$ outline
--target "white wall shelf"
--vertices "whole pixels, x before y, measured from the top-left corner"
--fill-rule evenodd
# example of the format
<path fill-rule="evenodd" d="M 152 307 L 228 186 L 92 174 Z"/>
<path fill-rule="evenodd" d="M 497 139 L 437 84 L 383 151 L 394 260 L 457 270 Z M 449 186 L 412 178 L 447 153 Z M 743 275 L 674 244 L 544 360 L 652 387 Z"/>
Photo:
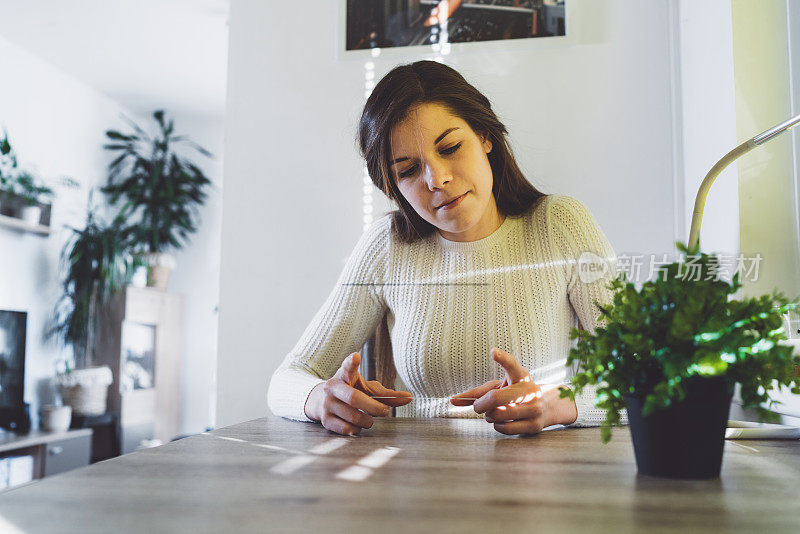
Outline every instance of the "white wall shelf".
<path fill-rule="evenodd" d="M 38 235 L 49 236 L 52 232 L 51 226 L 39 225 L 29 223 L 19 218 L 5 215 L 0 215 L 0 226 L 1 226 L 21 231 L 30 232 Z"/>

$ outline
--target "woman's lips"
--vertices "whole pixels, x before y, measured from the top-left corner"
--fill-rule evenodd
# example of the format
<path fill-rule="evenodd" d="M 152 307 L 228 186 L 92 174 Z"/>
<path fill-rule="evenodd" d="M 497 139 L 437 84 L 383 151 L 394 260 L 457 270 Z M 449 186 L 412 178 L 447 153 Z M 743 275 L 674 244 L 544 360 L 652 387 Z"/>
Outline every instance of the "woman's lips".
<path fill-rule="evenodd" d="M 448 210 L 452 209 L 460 204 L 468 193 L 468 192 L 455 199 L 449 203 L 437 208 L 439 210 Z"/>

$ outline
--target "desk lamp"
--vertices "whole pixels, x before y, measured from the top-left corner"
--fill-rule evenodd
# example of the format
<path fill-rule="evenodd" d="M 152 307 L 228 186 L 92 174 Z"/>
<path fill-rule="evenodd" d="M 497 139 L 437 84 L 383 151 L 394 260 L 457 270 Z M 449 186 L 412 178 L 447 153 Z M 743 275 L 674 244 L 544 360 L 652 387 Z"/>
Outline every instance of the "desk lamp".
<path fill-rule="evenodd" d="M 767 142 L 800 123 L 800 114 L 767 130 L 743 143 L 728 153 L 713 166 L 706 176 L 700 187 L 696 198 L 689 237 L 688 249 L 693 250 L 698 245 L 700 228 L 706 196 L 711 185 L 715 179 L 728 165 L 741 156 L 758 146 Z M 791 340 L 796 334 L 800 334 L 791 320 L 791 315 L 787 315 L 786 323 L 786 330 Z M 793 341 L 800 349 L 800 341 Z M 800 374 L 800 367 L 797 372 Z"/>
<path fill-rule="evenodd" d="M 696 198 L 689 237 L 688 249 L 692 250 L 698 245 L 700 228 L 706 198 L 709 188 L 718 175 L 731 163 L 738 158 L 756 147 L 767 142 L 800 122 L 800 114 L 746 141 L 728 153 L 713 166 L 706 176 L 700 187 Z"/>

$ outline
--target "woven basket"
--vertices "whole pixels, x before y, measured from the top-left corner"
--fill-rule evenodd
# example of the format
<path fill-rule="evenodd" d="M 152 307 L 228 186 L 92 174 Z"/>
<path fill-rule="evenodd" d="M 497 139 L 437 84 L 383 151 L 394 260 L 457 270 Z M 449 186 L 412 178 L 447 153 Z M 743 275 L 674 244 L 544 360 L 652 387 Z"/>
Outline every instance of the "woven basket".
<path fill-rule="evenodd" d="M 64 373 L 57 376 L 58 387 L 64 404 L 72 407 L 73 413 L 83 415 L 98 415 L 106 413 L 108 388 L 112 381 L 112 373 L 108 366 L 74 370 L 69 373 Z"/>

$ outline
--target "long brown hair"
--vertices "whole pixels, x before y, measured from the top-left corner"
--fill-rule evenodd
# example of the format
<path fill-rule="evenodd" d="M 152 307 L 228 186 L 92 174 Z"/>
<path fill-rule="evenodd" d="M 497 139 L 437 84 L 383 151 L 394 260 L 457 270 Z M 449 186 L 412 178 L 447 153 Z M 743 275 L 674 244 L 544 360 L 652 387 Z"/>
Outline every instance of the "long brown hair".
<path fill-rule="evenodd" d="M 499 212 L 507 216 L 519 215 L 526 212 L 534 202 L 545 195 L 529 182 L 518 167 L 507 139 L 507 129 L 491 108 L 489 99 L 465 80 L 455 69 L 435 61 L 423 60 L 395 67 L 380 80 L 367 100 L 359 122 L 358 135 L 359 148 L 366 162 L 368 172 L 376 187 L 398 204 L 399 209 L 392 212 L 392 227 L 402 241 L 410 243 L 435 233 L 435 226 L 424 220 L 403 197 L 389 171 L 391 152 L 390 134 L 393 128 L 407 117 L 412 108 L 423 103 L 436 103 L 445 106 L 449 112 L 463 119 L 476 134 L 487 137 L 493 145 L 488 157 L 493 175 L 493 193 Z"/>

